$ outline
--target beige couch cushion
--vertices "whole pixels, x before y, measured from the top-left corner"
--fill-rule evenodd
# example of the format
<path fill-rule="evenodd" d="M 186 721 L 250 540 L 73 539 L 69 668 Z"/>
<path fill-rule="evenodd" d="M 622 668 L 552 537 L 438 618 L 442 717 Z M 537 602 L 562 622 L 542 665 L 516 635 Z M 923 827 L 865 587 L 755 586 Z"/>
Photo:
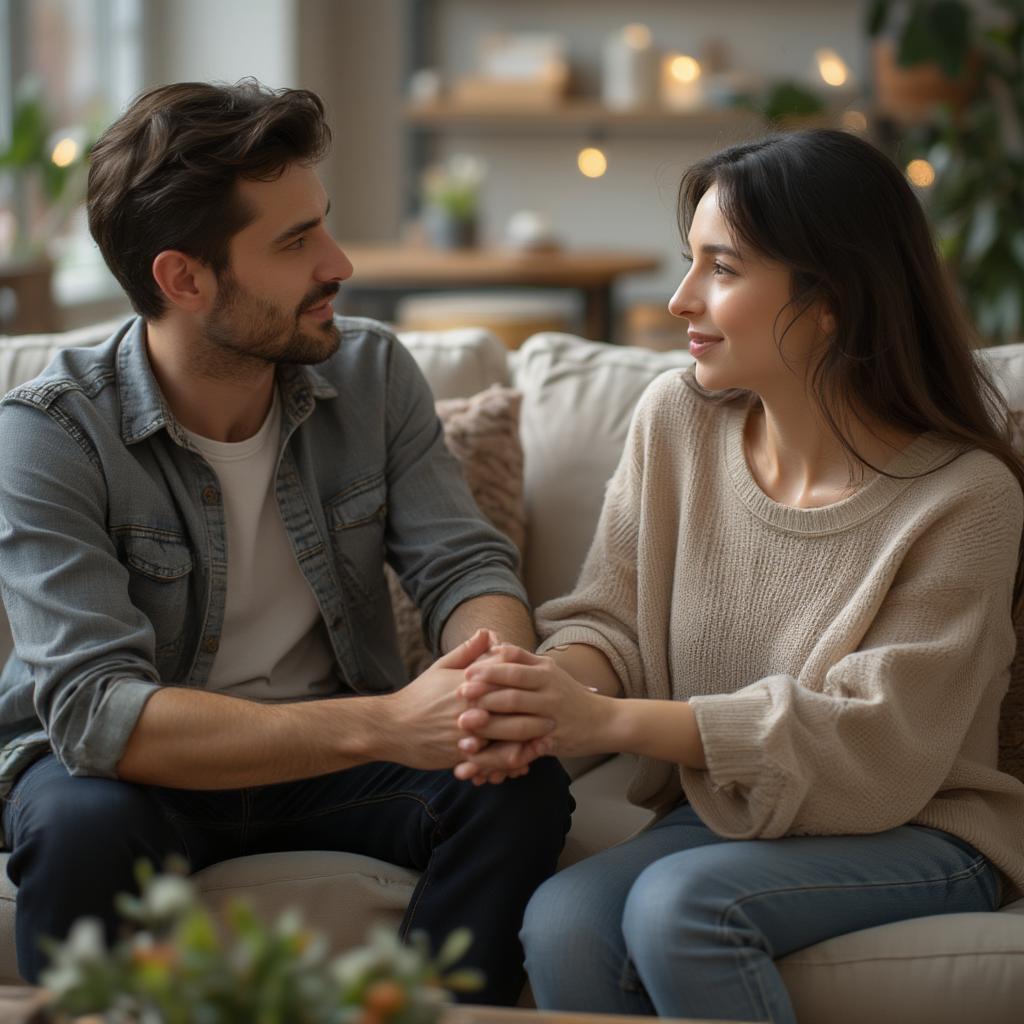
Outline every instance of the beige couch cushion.
<path fill-rule="evenodd" d="M 587 551 L 601 507 L 605 486 L 619 459 L 635 403 L 649 382 L 665 370 L 692 364 L 692 359 L 686 351 L 656 352 L 586 341 L 570 335 L 547 333 L 531 337 L 513 358 L 513 383 L 524 395 L 520 427 L 526 459 L 524 484 L 527 521 L 526 586 L 535 604 L 571 591 Z"/>

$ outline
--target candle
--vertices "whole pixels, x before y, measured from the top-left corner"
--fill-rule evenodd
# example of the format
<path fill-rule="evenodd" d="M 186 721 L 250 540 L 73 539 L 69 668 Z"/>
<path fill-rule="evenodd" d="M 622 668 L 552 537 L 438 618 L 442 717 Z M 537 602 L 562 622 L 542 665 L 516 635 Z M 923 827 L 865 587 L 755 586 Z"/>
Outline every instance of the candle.
<path fill-rule="evenodd" d="M 604 102 L 608 107 L 619 110 L 651 107 L 656 103 L 658 82 L 658 59 L 649 28 L 641 24 L 632 24 L 624 27 L 622 31 L 609 37 L 605 44 L 603 65 L 602 94 Z"/>
<path fill-rule="evenodd" d="M 691 110 L 702 106 L 704 101 L 702 75 L 700 63 L 691 56 L 683 54 L 671 54 L 665 57 L 662 68 L 662 103 L 666 108 L 674 110 Z"/>

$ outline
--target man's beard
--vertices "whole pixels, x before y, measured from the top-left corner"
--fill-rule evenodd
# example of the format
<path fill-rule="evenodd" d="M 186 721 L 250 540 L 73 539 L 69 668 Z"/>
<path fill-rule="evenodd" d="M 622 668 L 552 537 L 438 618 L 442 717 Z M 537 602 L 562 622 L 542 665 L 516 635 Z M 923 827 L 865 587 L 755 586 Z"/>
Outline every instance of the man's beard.
<path fill-rule="evenodd" d="M 332 317 L 309 332 L 302 329 L 300 318 L 303 312 L 321 304 L 336 294 L 340 286 L 335 282 L 319 286 L 306 295 L 294 311 L 286 312 L 268 300 L 252 294 L 241 287 L 229 271 L 220 275 L 217 300 L 203 328 L 204 339 L 208 344 L 208 355 L 225 371 L 251 361 L 276 364 L 314 364 L 324 361 L 336 351 L 340 343 L 340 333 Z"/>

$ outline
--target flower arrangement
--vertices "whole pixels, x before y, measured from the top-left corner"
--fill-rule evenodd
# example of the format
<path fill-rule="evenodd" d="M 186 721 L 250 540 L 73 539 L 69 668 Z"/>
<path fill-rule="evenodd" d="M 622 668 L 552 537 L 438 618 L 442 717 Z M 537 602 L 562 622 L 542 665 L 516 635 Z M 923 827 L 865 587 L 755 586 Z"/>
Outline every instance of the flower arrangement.
<path fill-rule="evenodd" d="M 367 944 L 329 960 L 325 937 L 305 928 L 297 912 L 287 912 L 271 925 L 263 924 L 248 906 L 238 902 L 229 907 L 224 922 L 215 919 L 183 873 L 157 874 L 145 863 L 138 868 L 141 896 L 119 896 L 118 912 L 135 927 L 133 934 L 108 949 L 98 920 L 79 919 L 63 943 L 49 942 L 51 964 L 40 979 L 50 994 L 51 1019 L 64 1022 L 88 1013 L 95 1024 L 342 1024 L 435 1024 L 454 991 L 473 991 L 483 983 L 479 972 L 472 969 L 451 970 L 467 951 L 472 938 L 465 928 L 452 933 L 434 959 L 426 935 L 414 932 L 407 946 L 389 928 L 374 928 Z"/>

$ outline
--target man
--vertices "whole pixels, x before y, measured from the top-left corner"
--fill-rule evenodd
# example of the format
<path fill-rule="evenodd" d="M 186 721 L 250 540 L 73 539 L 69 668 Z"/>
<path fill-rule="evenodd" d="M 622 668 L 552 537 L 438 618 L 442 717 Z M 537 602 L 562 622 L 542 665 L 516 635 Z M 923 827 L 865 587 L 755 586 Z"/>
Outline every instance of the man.
<path fill-rule="evenodd" d="M 88 205 L 91 232 L 139 315 L 97 348 L 64 351 L 38 379 L 9 393 L 0 410 L 0 577 L 17 647 L 0 684 L 0 738 L 8 740 L 0 765 L 10 877 L 19 886 L 16 923 L 19 970 L 31 982 L 45 963 L 37 938 L 64 935 L 74 918 L 92 913 L 114 928 L 113 895 L 131 887 L 136 859 L 183 854 L 194 869 L 241 854 L 296 848 L 339 849 L 379 857 L 423 872 L 402 927 L 425 929 L 436 943 L 459 924 L 474 929 L 473 962 L 489 979 L 480 1000 L 513 1003 L 523 980 L 517 930 L 530 893 L 555 867 L 570 814 L 566 778 L 555 761 L 544 759 L 500 788 L 457 781 L 461 672 L 498 640 L 531 645 L 532 627 L 510 543 L 481 519 L 441 436 L 427 385 L 403 346 L 373 321 L 334 319 L 331 301 L 353 268 L 326 229 L 327 199 L 313 167 L 330 141 L 319 98 L 302 90 L 269 91 L 250 81 L 231 87 L 179 83 L 145 93 L 103 136 L 92 151 Z M 391 563 L 423 613 L 426 632 L 445 656 L 405 688 L 381 565 Z M 536 724 L 509 716 L 508 743 L 532 738 Z"/>

